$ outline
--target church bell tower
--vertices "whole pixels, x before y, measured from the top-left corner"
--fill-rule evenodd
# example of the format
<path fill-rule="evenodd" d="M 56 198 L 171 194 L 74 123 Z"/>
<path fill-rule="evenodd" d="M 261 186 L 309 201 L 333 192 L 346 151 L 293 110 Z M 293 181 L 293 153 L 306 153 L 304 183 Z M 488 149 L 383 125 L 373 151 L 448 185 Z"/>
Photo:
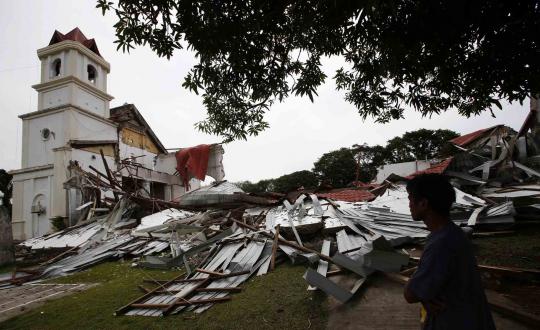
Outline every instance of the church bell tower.
<path fill-rule="evenodd" d="M 55 31 L 48 46 L 37 51 L 41 64 L 41 82 L 33 87 L 38 93 L 38 111 L 69 105 L 75 106 L 105 118 L 109 118 L 109 102 L 114 98 L 107 93 L 107 76 L 110 71 L 110 64 L 102 58 L 94 39 L 87 39 L 79 29 L 76 28 L 66 34 Z"/>

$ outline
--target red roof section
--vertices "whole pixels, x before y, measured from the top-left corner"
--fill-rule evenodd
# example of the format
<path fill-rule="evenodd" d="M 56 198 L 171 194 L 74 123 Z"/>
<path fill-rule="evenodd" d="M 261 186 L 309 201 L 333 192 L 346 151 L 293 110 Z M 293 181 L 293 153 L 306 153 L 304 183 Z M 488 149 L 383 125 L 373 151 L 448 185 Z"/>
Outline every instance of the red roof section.
<path fill-rule="evenodd" d="M 459 146 L 463 147 L 476 140 L 482 136 L 488 131 L 498 126 L 494 126 L 487 128 L 483 129 L 464 135 L 458 137 L 451 140 L 449 140 L 449 142 Z"/>
<path fill-rule="evenodd" d="M 373 200 L 376 196 L 369 192 L 365 190 L 349 189 L 341 189 L 339 190 L 332 191 L 325 193 L 317 193 L 316 196 L 323 198 L 327 198 L 340 201 L 354 202 L 369 201 Z"/>
<path fill-rule="evenodd" d="M 96 54 L 101 57 L 101 55 L 98 50 L 97 45 L 94 39 L 87 39 L 86 37 L 78 27 L 77 27 L 72 30 L 66 34 L 62 34 L 62 33 L 56 30 L 54 32 L 49 45 L 52 45 L 64 41 L 69 40 L 78 42 Z"/>
<path fill-rule="evenodd" d="M 425 170 L 414 172 L 414 173 L 407 176 L 404 178 L 410 179 L 414 177 L 415 176 L 422 174 L 428 174 L 432 173 L 437 174 L 443 174 L 450 164 L 453 158 L 454 157 L 450 157 L 439 163 L 433 165 L 429 168 Z"/>
<path fill-rule="evenodd" d="M 375 183 L 365 183 L 361 181 L 354 181 L 350 184 L 353 186 L 359 188 L 369 189 L 373 189 L 379 187 L 379 184 Z"/>

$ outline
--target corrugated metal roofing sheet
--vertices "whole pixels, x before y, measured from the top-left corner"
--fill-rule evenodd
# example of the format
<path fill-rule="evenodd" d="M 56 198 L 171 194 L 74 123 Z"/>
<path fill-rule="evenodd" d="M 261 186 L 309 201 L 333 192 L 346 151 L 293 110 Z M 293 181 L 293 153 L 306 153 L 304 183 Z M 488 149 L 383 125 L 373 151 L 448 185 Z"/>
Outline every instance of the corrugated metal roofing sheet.
<path fill-rule="evenodd" d="M 450 157 L 438 163 L 433 165 L 429 168 L 425 170 L 415 172 L 406 177 L 407 178 L 409 179 L 415 176 L 423 174 L 443 174 L 447 168 L 448 168 L 451 163 L 454 157 Z"/>
<path fill-rule="evenodd" d="M 478 130 L 461 136 L 455 138 L 451 140 L 449 140 L 449 142 L 459 146 L 463 147 L 479 138 L 484 135 L 484 134 L 497 126 L 487 128 Z"/>

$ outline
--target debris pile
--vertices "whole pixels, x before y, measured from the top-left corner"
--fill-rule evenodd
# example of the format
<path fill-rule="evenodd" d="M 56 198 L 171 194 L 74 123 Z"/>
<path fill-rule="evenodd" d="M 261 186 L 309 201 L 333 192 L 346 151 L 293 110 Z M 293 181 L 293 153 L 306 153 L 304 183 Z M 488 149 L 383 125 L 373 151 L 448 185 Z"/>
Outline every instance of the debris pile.
<path fill-rule="evenodd" d="M 231 299 L 231 294 L 242 290 L 241 286 L 249 277 L 264 275 L 284 261 L 306 265 L 305 279 L 309 290 L 321 290 L 343 302 L 348 301 L 374 272 L 397 273 L 412 260 L 402 246 L 423 243 L 429 233 L 423 223 L 412 221 L 405 184 L 412 176 L 424 173 L 440 173 L 449 176 L 455 188 L 457 198 L 451 212 L 452 220 L 471 231 L 505 229 L 523 220 L 538 218 L 540 192 L 539 173 L 514 159 L 524 159 L 529 162 L 537 156 L 525 157 L 522 151 L 523 139 L 502 125 L 451 140 L 461 152 L 423 171 L 404 177 L 392 175 L 381 184 L 370 187 L 369 198 L 353 201 L 348 197 L 338 201 L 339 194 L 330 195 L 321 193 L 298 191 L 285 196 L 275 194 L 257 195 L 247 194 L 232 183 L 223 181 L 188 192 L 177 200 L 167 201 L 154 198 L 137 183 L 137 164 L 132 160 L 124 160 L 122 170 L 132 173 L 133 184 L 131 190 L 117 181 L 106 165 L 107 173 L 87 172 L 79 168 L 66 184 L 68 189 L 78 189 L 83 196 L 74 225 L 56 233 L 22 242 L 21 246 L 31 251 L 30 255 L 39 251 L 56 251 L 33 269 L 19 269 L 9 278 L 0 278 L 0 284 L 13 285 L 36 279 L 63 275 L 83 269 L 102 261 L 116 258 L 132 258 L 134 266 L 160 269 L 181 268 L 185 271 L 182 275 L 168 281 L 148 280 L 157 286 L 153 289 L 140 288 L 145 291 L 142 296 L 116 311 L 116 315 L 162 316 L 187 310 L 201 313 L 217 303 Z M 348 273 L 357 279 L 351 288 L 342 287 L 331 278 L 334 274 Z"/>

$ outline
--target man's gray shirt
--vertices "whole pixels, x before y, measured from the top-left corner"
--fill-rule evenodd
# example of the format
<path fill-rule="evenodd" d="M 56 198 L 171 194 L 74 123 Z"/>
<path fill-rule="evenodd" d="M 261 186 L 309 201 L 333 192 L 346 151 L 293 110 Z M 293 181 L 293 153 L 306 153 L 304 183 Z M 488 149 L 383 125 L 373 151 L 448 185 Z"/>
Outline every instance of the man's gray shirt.
<path fill-rule="evenodd" d="M 438 230 L 433 232 L 429 236 L 417 269 L 408 284 L 409 290 L 423 302 L 435 301 L 442 302 L 445 306 L 439 313 L 433 313 L 428 310 L 428 314 L 424 329 L 458 329 L 462 330 L 495 329 L 493 321 L 482 286 L 471 244 L 463 232 L 458 226 L 452 222 Z"/>

